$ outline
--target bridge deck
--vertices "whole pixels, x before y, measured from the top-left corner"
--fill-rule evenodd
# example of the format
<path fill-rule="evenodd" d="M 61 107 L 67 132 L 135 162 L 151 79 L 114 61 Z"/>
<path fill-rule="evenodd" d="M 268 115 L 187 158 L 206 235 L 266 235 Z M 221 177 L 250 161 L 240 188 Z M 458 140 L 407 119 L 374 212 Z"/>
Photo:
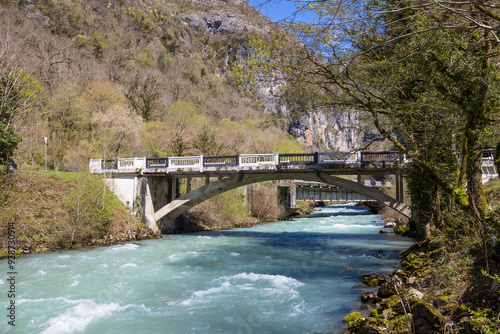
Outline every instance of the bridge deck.
<path fill-rule="evenodd" d="M 398 152 L 385 151 L 381 152 L 344 152 L 285 154 L 244 154 L 220 156 L 198 156 L 151 158 L 121 158 L 104 160 L 100 159 L 91 159 L 89 169 L 91 173 L 109 173 L 159 175 L 166 174 L 189 176 L 216 176 L 233 174 L 241 171 L 258 173 L 272 171 L 289 172 L 293 171 L 312 172 L 318 171 L 349 175 L 362 174 L 375 174 L 398 173 L 404 165 L 409 162 L 404 154 Z M 483 166 L 487 174 L 497 174 L 493 162 L 495 150 L 483 150 Z"/>
<path fill-rule="evenodd" d="M 104 159 L 91 159 L 89 167 L 91 173 L 103 173 L 107 172 L 118 173 L 149 174 L 181 174 L 186 176 L 231 174 L 242 171 L 255 172 L 283 171 L 281 172 L 294 171 L 313 172 L 318 170 L 340 172 L 344 174 L 375 173 L 395 172 L 401 168 L 407 161 L 402 153 L 396 152 L 359 152 L 355 153 L 345 152 L 336 152 L 332 153 L 294 154 L 246 154 L 227 156 L 200 156 L 153 158 L 133 158 L 102 160 Z"/>

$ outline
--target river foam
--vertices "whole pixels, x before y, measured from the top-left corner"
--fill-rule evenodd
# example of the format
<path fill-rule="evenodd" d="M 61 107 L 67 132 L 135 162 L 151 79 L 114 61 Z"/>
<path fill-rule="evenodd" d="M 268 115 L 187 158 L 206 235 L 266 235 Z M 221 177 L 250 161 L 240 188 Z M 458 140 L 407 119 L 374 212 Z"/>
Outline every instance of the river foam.
<path fill-rule="evenodd" d="M 315 217 L 259 225 L 253 228 L 180 235 L 169 235 L 160 240 L 144 240 L 139 243 L 76 250 L 69 252 L 24 256 L 19 259 L 19 268 L 24 268 L 19 277 L 19 288 L 23 296 L 16 301 L 20 311 L 16 329 L 28 333 L 99 333 L 114 334 L 142 332 L 147 333 L 197 334 L 214 333 L 265 333 L 310 334 L 344 329 L 342 319 L 345 314 L 359 310 L 360 278 L 363 273 L 392 270 L 391 266 L 397 263 L 397 252 L 408 247 L 410 242 L 393 234 L 378 234 L 382 222 L 379 216 L 364 214 L 360 216 Z M 0 333 L 16 332 L 3 322 L 0 326 Z M 324 213 L 338 208 L 324 208 Z M 8 284 L 3 276 L 0 284 Z"/>

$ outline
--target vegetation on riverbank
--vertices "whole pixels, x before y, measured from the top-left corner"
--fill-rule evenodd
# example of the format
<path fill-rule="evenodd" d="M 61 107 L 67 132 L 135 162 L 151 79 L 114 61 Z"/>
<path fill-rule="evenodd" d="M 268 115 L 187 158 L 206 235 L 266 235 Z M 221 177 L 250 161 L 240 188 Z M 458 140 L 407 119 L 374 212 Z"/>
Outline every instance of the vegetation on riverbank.
<path fill-rule="evenodd" d="M 148 238 L 155 238 L 160 236 L 151 232 L 108 188 L 99 176 L 86 173 L 48 172 L 16 172 L 0 173 L 0 235 L 7 236 L 8 224 L 12 222 L 15 229 L 17 254 L 23 254 L 111 244 Z M 275 220 L 284 212 L 279 209 L 276 186 L 270 185 L 254 185 L 253 196 L 255 200 L 250 206 L 243 188 L 234 189 L 206 201 L 192 209 L 180 219 L 176 233 L 228 229 L 236 227 L 249 227 L 259 223 Z M 0 258 L 7 255 L 8 238 L 0 238 Z"/>
<path fill-rule="evenodd" d="M 362 308 L 369 311 L 369 316 L 360 312 L 352 313 L 344 319 L 349 325 L 349 333 L 498 333 L 500 329 L 500 238 L 500 179 L 487 184 L 485 189 L 490 205 L 488 209 L 489 216 L 487 225 L 469 223 L 470 221 L 458 215 L 448 214 L 445 218 L 450 228 L 440 230 L 428 239 L 416 243 L 406 251 L 400 254 L 404 270 L 397 270 L 389 277 L 364 277 L 365 283 L 372 286 L 380 285 L 377 293 L 363 293 L 362 300 L 366 303 Z"/>
<path fill-rule="evenodd" d="M 7 236 L 7 225 L 12 222 L 15 230 L 17 254 L 50 251 L 98 245 L 106 245 L 144 238 L 157 237 L 146 229 L 144 225 L 130 214 L 128 210 L 106 186 L 103 180 L 97 176 L 84 173 L 45 172 L 33 173 L 11 172 L 0 174 L 0 235 Z M 7 253 L 7 238 L 1 237 L 0 242 L 0 257 L 5 257 Z"/>
<path fill-rule="evenodd" d="M 266 182 L 262 183 L 249 185 L 244 188 L 239 188 L 231 190 L 201 203 L 188 211 L 181 219 L 178 230 L 180 232 L 189 232 L 228 229 L 238 227 L 250 227 L 257 224 L 273 221 L 283 218 L 288 214 L 287 209 L 279 202 L 283 202 L 279 197 L 279 192 L 275 183 L 271 182 Z"/>

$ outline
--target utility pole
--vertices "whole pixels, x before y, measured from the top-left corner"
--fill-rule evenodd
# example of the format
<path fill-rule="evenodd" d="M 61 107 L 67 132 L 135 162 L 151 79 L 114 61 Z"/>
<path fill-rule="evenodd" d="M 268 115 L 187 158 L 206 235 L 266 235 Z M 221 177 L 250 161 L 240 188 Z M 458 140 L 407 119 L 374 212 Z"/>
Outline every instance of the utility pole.
<path fill-rule="evenodd" d="M 47 171 L 47 139 L 49 138 L 45 137 L 44 136 L 45 146 L 45 171 Z"/>

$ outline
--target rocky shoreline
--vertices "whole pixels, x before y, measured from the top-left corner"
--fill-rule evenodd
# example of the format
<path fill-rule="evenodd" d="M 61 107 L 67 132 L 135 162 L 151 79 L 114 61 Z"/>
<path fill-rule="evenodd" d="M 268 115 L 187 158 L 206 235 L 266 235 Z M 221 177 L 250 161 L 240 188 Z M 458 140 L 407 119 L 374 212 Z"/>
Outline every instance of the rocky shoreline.
<path fill-rule="evenodd" d="M 128 229 L 122 232 L 112 234 L 110 233 L 103 238 L 97 239 L 92 239 L 85 242 L 74 245 L 71 249 L 78 249 L 88 247 L 108 246 L 130 242 L 151 239 L 159 239 L 163 236 L 159 233 L 155 233 L 148 229 Z M 44 244 L 35 244 L 28 241 L 23 243 L 15 252 L 16 257 L 23 255 L 40 253 L 55 252 L 69 250 L 68 248 L 54 247 L 50 247 L 50 245 Z M 9 254 L 5 249 L 0 255 L 0 259 L 8 258 Z"/>
<path fill-rule="evenodd" d="M 430 237 L 424 241 L 413 244 L 410 248 L 399 255 L 403 269 L 394 270 L 389 276 L 373 275 L 364 275 L 361 280 L 365 284 L 370 287 L 378 287 L 378 292 L 367 292 L 362 294 L 361 299 L 364 304 L 361 312 L 354 312 L 345 316 L 343 320 L 348 323 L 347 334 L 410 333 L 424 334 L 439 333 L 458 333 L 457 325 L 471 333 L 475 333 L 474 326 L 481 326 L 480 317 L 474 316 L 467 305 L 458 303 L 449 296 L 443 295 L 439 296 L 433 295 L 429 290 L 430 285 L 429 281 L 435 260 L 444 255 L 444 239 L 437 237 Z"/>

